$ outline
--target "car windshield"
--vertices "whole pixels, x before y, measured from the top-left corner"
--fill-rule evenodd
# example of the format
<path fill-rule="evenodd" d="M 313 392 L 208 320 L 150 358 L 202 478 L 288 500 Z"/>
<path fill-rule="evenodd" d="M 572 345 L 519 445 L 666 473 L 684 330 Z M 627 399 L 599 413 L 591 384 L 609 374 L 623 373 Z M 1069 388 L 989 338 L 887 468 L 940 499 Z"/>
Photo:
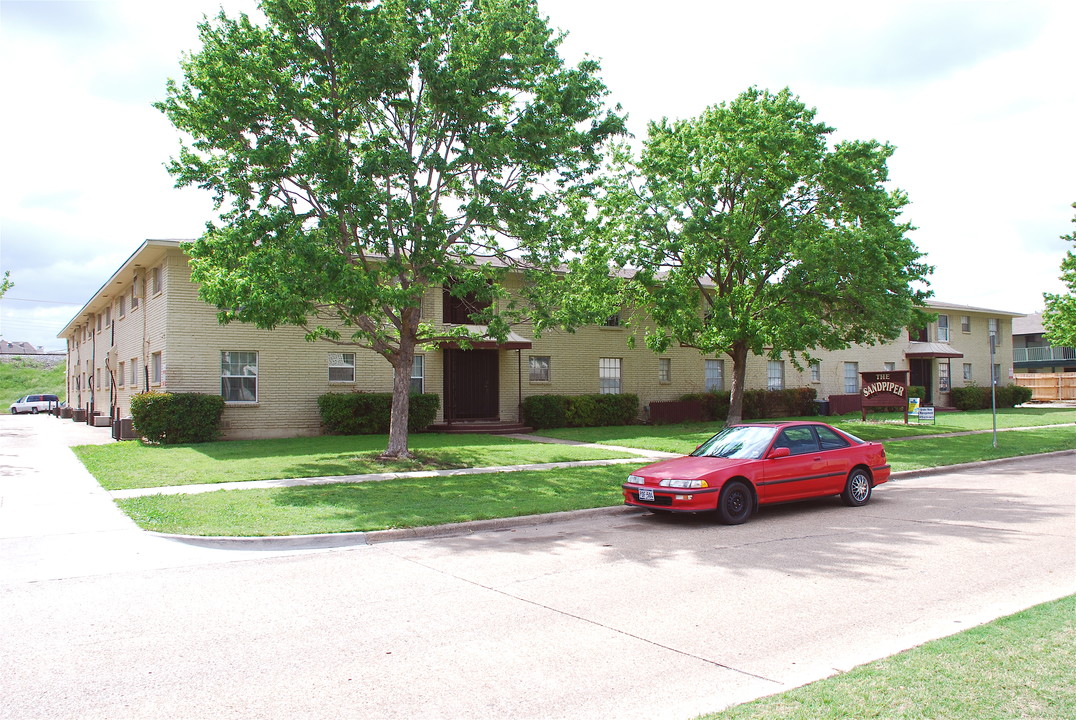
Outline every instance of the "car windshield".
<path fill-rule="evenodd" d="M 776 429 L 772 427 L 750 426 L 735 426 L 726 428 L 701 445 L 692 455 L 696 457 L 714 457 L 740 459 L 756 459 L 761 458 L 773 439 Z"/>

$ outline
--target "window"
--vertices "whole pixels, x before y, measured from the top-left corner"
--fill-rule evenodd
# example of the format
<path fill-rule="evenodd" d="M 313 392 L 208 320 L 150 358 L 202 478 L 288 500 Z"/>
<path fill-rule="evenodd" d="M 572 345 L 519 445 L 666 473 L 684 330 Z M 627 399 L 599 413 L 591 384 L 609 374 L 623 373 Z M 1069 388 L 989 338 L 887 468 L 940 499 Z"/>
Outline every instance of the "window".
<path fill-rule="evenodd" d="M 124 387 L 125 383 L 126 373 L 125 363 L 121 361 L 118 365 L 118 372 L 117 374 L 118 386 Z"/>
<path fill-rule="evenodd" d="M 784 360 L 769 360 L 768 365 L 767 390 L 780 390 L 784 389 Z"/>
<path fill-rule="evenodd" d="M 938 327 L 937 332 L 938 342 L 949 342 L 949 316 L 944 314 L 939 314 L 938 319 Z"/>
<path fill-rule="evenodd" d="M 355 353 L 328 353 L 328 378 L 329 382 L 343 382 L 350 383 L 355 381 Z"/>
<path fill-rule="evenodd" d="M 413 359 L 413 363 L 412 367 L 410 393 L 421 394 L 424 392 L 424 355 L 416 355 Z"/>
<path fill-rule="evenodd" d="M 849 446 L 849 442 L 841 436 L 827 427 L 821 426 L 815 426 L 815 430 L 818 436 L 822 451 L 826 450 L 843 448 Z"/>
<path fill-rule="evenodd" d="M 990 318 L 988 321 L 988 327 L 989 335 L 995 338 L 995 346 L 1002 345 L 1002 339 L 999 333 L 999 321 L 995 318 Z"/>
<path fill-rule="evenodd" d="M 139 370 L 136 358 L 132 358 L 129 365 L 130 371 L 130 382 L 132 386 L 137 386 L 139 382 L 138 374 Z"/>
<path fill-rule="evenodd" d="M 815 452 L 819 452 L 819 444 L 810 426 L 791 427 L 783 431 L 774 444 L 774 448 L 789 448 L 791 455 L 797 455 Z"/>
<path fill-rule="evenodd" d="M 970 316 L 963 315 L 965 316 L 961 316 L 961 331 L 964 333 L 971 333 L 971 325 Z"/>
<path fill-rule="evenodd" d="M 896 370 L 896 362 L 885 362 L 883 365 L 884 371 L 888 372 L 892 372 Z"/>
<path fill-rule="evenodd" d="M 621 391 L 621 358 L 599 358 L 599 393 L 604 394 L 619 394 Z"/>
<path fill-rule="evenodd" d="M 996 384 L 1000 383 L 1001 365 L 1000 364 L 993 364 L 993 383 Z"/>
<path fill-rule="evenodd" d="M 550 356 L 529 356 L 529 378 L 531 382 L 546 382 L 550 381 Z"/>
<path fill-rule="evenodd" d="M 100 368 L 98 368 L 95 373 L 96 377 L 96 385 L 97 389 L 101 389 L 102 385 L 102 373 Z"/>
<path fill-rule="evenodd" d="M 112 323 L 111 314 L 111 305 L 105 310 L 105 325 L 109 327 Z"/>
<path fill-rule="evenodd" d="M 667 383 L 671 381 L 671 358 L 659 358 L 659 382 Z"/>
<path fill-rule="evenodd" d="M 258 399 L 258 353 L 254 351 L 223 351 L 221 355 L 221 394 L 226 402 L 247 403 L 255 403 Z"/>
<path fill-rule="evenodd" d="M 950 365 L 949 361 L 938 360 L 938 387 L 940 392 L 950 392 Z"/>
<path fill-rule="evenodd" d="M 909 328 L 909 341 L 916 342 L 928 342 L 928 334 L 926 326 L 921 328 Z"/>
<path fill-rule="evenodd" d="M 141 279 L 136 276 L 131 289 L 131 310 L 133 311 L 139 307 L 139 300 L 142 295 L 142 290 Z"/>
<path fill-rule="evenodd" d="M 461 297 L 454 297 L 449 288 L 445 287 L 443 291 L 443 322 L 451 324 L 471 324 L 475 322 L 471 316 L 484 311 L 490 307 L 491 303 L 489 299 L 480 299 L 477 293 L 473 292 Z"/>
<path fill-rule="evenodd" d="M 724 360 L 716 359 L 707 359 L 705 362 L 705 387 L 706 391 L 719 391 L 724 390 Z"/>
<path fill-rule="evenodd" d="M 810 381 L 813 383 L 817 383 L 821 382 L 821 376 L 820 361 L 812 361 L 810 364 Z"/>
<path fill-rule="evenodd" d="M 154 384 L 160 384 L 162 381 L 162 357 L 161 352 L 156 352 L 151 355 L 151 382 Z"/>
<path fill-rule="evenodd" d="M 126 296 L 122 295 L 118 298 L 118 316 L 121 318 L 125 317 L 126 311 Z"/>
<path fill-rule="evenodd" d="M 103 316 L 100 314 L 96 314 L 96 328 L 97 332 L 101 332 L 102 326 Z"/>
<path fill-rule="evenodd" d="M 616 313 L 607 317 L 604 323 L 604 327 L 619 327 L 621 323 L 620 313 Z"/>
<path fill-rule="evenodd" d="M 860 389 L 859 384 L 858 362 L 844 362 L 844 393 L 849 394 L 858 393 Z"/>
<path fill-rule="evenodd" d="M 968 382 L 972 381 L 973 377 L 972 372 L 972 363 L 963 363 L 963 379 Z"/>
<path fill-rule="evenodd" d="M 161 293 L 161 277 L 160 268 L 154 268 L 150 270 L 151 286 L 151 290 L 154 295 Z"/>

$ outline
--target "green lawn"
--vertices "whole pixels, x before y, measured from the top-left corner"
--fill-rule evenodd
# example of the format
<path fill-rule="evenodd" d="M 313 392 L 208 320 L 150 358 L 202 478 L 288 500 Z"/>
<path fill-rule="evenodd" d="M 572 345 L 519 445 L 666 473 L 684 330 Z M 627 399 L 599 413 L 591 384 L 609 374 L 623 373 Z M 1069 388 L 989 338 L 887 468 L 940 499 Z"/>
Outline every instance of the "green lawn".
<path fill-rule="evenodd" d="M 186 496 L 178 495 L 153 496 L 116 501 L 141 527 L 159 532 L 213 536 L 285 535 L 358 531 L 434 525 L 482 519 L 509 517 L 616 505 L 622 501 L 620 486 L 634 465 L 561 470 L 531 471 L 269 489 L 230 490 Z"/>
<path fill-rule="evenodd" d="M 887 457 L 894 471 L 918 469 L 985 460 L 1005 458 L 1063 450 L 1076 449 L 1076 427 L 1064 426 L 998 433 L 998 447 L 994 449 L 992 433 L 950 437 L 895 440 L 886 441 L 885 446 Z"/>
<path fill-rule="evenodd" d="M 51 368 L 46 368 L 42 362 L 20 358 L 0 362 L 0 402 L 5 413 L 10 404 L 23 395 L 34 393 L 43 393 L 56 394 L 61 400 L 65 400 L 65 365 L 61 363 Z"/>
<path fill-rule="evenodd" d="M 934 717 L 949 720 L 1008 720 L 1014 718 L 1034 718 L 1040 720 L 1067 720 L 1076 717 L 1076 685 L 1073 681 L 1073 670 L 1076 666 L 1076 596 L 1070 596 L 922 646 L 800 688 L 705 716 L 701 720 L 843 720 L 850 718 L 875 718 L 887 720 L 917 720 Z"/>
<path fill-rule="evenodd" d="M 353 436 L 325 436 L 276 440 L 236 441 L 170 446 L 149 446 L 136 441 L 75 447 L 74 452 L 103 487 L 109 490 L 272 479 L 365 474 L 383 472 L 476 467 L 619 458 L 629 454 L 582 447 L 533 443 L 491 435 L 461 435 L 415 434 L 410 437 L 410 447 L 420 458 L 414 462 L 386 462 L 376 459 L 388 442 L 385 435 Z"/>

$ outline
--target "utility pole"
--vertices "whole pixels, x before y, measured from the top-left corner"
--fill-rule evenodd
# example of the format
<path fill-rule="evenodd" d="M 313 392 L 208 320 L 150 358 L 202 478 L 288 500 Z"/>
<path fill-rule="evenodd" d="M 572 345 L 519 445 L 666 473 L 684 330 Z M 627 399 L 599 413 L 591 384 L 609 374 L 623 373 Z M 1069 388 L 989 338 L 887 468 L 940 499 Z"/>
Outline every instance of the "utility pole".
<path fill-rule="evenodd" d="M 991 386 L 992 416 L 993 434 L 993 447 L 996 449 L 998 445 L 997 440 L 997 418 L 996 395 L 996 389 L 998 378 L 995 369 L 996 341 L 996 335 L 990 333 L 989 338 L 990 360 Z"/>

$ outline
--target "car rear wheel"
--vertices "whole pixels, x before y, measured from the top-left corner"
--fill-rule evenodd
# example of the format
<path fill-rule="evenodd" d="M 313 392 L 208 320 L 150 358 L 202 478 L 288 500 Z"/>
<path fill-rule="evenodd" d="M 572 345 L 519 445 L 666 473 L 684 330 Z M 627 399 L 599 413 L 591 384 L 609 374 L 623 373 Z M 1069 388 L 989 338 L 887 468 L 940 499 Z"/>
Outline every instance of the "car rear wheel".
<path fill-rule="evenodd" d="M 731 525 L 744 523 L 750 516 L 752 511 L 752 495 L 747 486 L 742 481 L 733 481 L 725 484 L 721 492 L 717 508 L 719 517 L 722 523 Z"/>
<path fill-rule="evenodd" d="M 863 468 L 856 468 L 849 474 L 844 491 L 841 494 L 842 501 L 847 505 L 853 507 L 857 507 L 865 505 L 870 499 L 872 492 L 872 482 L 869 472 Z"/>

